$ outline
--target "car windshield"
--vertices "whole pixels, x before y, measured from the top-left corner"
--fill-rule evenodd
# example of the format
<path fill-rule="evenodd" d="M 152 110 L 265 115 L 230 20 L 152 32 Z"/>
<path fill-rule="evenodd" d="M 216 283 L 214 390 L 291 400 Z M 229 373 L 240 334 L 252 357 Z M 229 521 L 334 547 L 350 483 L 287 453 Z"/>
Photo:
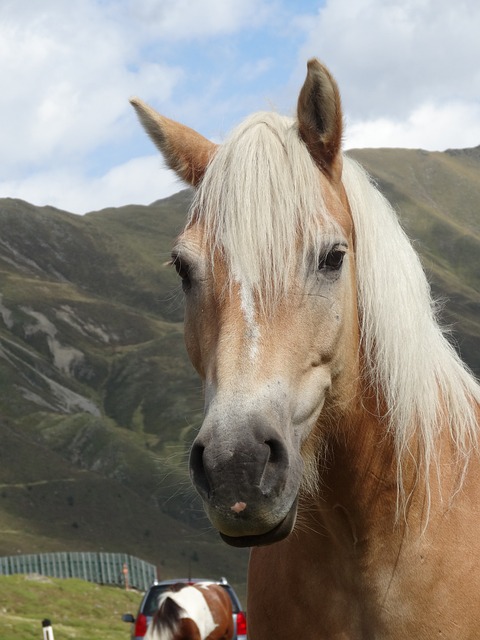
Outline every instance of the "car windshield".
<path fill-rule="evenodd" d="M 147 616 L 153 616 L 158 608 L 158 604 L 161 594 L 170 589 L 174 584 L 170 585 L 156 585 L 151 588 L 143 607 L 143 613 Z M 221 585 L 227 592 L 232 602 L 233 613 L 238 613 L 239 609 L 234 595 L 229 585 Z"/>

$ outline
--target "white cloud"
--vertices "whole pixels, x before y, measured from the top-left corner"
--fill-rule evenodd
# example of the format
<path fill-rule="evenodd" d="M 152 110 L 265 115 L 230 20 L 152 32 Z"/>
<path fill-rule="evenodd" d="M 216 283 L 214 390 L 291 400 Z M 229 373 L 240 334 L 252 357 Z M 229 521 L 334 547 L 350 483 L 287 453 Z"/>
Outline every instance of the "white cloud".
<path fill-rule="evenodd" d="M 172 171 L 163 168 L 160 156 L 156 155 L 139 157 L 117 166 L 101 176 L 92 178 L 70 169 L 54 169 L 35 173 L 20 179 L 0 182 L 0 194 L 10 197 L 22 199 L 36 205 L 50 205 L 74 213 L 82 214 L 94 210 L 128 204 L 148 204 L 185 188 Z"/>
<path fill-rule="evenodd" d="M 315 0 L 294 9 L 284 0 L 81 0 L 72 3 L 61 0 L 9 0 L 0 2 L 0 74 L 3 90 L 0 94 L 0 161 L 2 168 L 0 196 L 14 196 L 79 212 L 127 202 L 149 202 L 181 188 L 153 154 L 153 149 L 127 102 L 130 95 L 138 95 L 165 113 L 215 136 L 229 130 L 233 120 L 252 109 L 279 102 L 280 87 L 295 65 L 294 51 L 298 51 L 295 88 L 281 104 L 293 107 L 309 55 L 318 55 L 331 69 L 339 83 L 347 116 L 347 146 L 407 146 L 437 149 L 479 144 L 480 46 L 480 4 L 475 0 L 339 0 L 319 1 L 315 15 L 307 15 Z"/>
<path fill-rule="evenodd" d="M 155 155 L 135 158 L 112 169 L 101 178 L 93 182 L 93 193 L 90 197 L 91 201 L 87 208 L 92 209 L 95 202 L 104 202 L 103 206 L 119 206 L 124 203 L 147 204 L 170 195 L 175 192 L 186 187 L 185 183 L 179 180 L 173 171 L 164 168 L 160 154 L 156 153 Z M 85 199 L 85 203 L 89 200 Z"/>
<path fill-rule="evenodd" d="M 195 0 L 161 0 L 130 0 L 130 6 L 134 16 L 150 33 L 154 32 L 156 36 L 173 40 L 186 40 L 194 38 L 203 38 L 232 33 L 246 26 L 252 27 L 261 23 L 267 16 L 269 12 L 268 8 L 262 0 Z"/>
<path fill-rule="evenodd" d="M 140 158 L 129 163 L 121 163 L 134 154 L 143 155 L 151 148 L 128 102 L 130 95 L 138 95 L 168 113 L 168 101 L 185 74 L 173 55 L 164 56 L 166 47 L 189 40 L 233 33 L 248 24 L 259 24 L 265 17 L 268 0 L 197 0 L 82 0 L 78 2 L 47 0 L 33 4 L 30 0 L 0 3 L 0 74 L 4 90 L 0 94 L 0 161 L 2 168 L 0 197 L 14 196 L 77 211 L 134 201 L 148 202 L 179 189 L 169 172 L 159 170 L 160 160 Z M 193 110 L 195 102 L 179 99 L 177 93 L 176 99 L 182 119 L 187 109 Z M 196 100 L 206 114 L 214 112 L 206 94 Z M 109 170 L 104 166 L 107 156 L 111 164 L 119 165 Z"/>
<path fill-rule="evenodd" d="M 136 55 L 125 36 L 124 30 L 101 9 L 101 5 L 91 0 L 73 3 L 44 0 L 33 11 L 31 3 L 20 0 L 15 3 L 9 3 L 0 9 L 0 72 L 2 83 L 10 89 L 1 93 L 0 106 L 3 121 L 10 125 L 0 127 L 0 162 L 12 172 L 24 162 L 44 167 L 50 163 L 61 164 L 66 160 L 76 159 L 103 144 L 115 141 L 130 114 L 127 97 L 133 93 L 140 93 L 147 98 L 158 95 L 160 86 L 164 99 L 168 97 L 180 74 L 179 70 L 165 65 L 139 62 L 134 72 L 130 66 Z"/>
<path fill-rule="evenodd" d="M 442 105 L 436 105 L 429 103 L 416 108 L 406 119 L 400 120 L 384 117 L 368 120 L 347 122 L 345 141 L 345 148 L 384 147 L 411 148 L 421 148 L 427 150 L 435 150 L 451 148 L 465 148 L 476 146 L 480 141 L 480 104 L 449 103 Z"/>
<path fill-rule="evenodd" d="M 362 0 L 327 0 L 325 7 L 308 23 L 306 44 L 301 51 L 302 60 L 311 55 L 317 55 L 329 65 L 341 84 L 347 108 L 363 116 L 374 116 L 387 112 L 397 114 L 408 112 L 420 103 L 435 100 L 461 99 L 470 101 L 477 100 L 480 93 L 480 68 L 477 63 L 480 53 L 480 3 L 474 0 Z"/>
<path fill-rule="evenodd" d="M 480 91 L 480 3 L 474 0 L 364 0 L 328 0 L 316 15 L 302 21 L 306 34 L 305 44 L 299 52 L 302 70 L 298 69 L 296 75 L 303 74 L 305 60 L 313 55 L 323 60 L 334 74 L 339 84 L 346 113 L 356 137 L 361 127 L 369 132 L 379 144 L 386 145 L 388 140 L 409 140 L 412 146 L 421 146 L 427 141 L 430 148 L 442 149 L 446 146 L 473 146 L 478 144 L 478 103 Z M 474 124 L 470 133 L 461 130 L 461 125 L 454 118 L 459 111 L 469 114 L 469 124 Z M 417 123 L 430 108 L 431 116 L 439 121 Z M 447 131 L 463 134 L 456 141 Z M 446 122 L 448 114 L 453 118 Z"/>

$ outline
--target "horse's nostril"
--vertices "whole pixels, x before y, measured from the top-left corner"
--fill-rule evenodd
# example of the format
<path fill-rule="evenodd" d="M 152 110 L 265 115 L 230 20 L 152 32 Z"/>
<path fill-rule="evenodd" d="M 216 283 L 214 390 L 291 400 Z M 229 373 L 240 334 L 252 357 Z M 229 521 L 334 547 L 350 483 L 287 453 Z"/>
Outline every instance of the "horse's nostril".
<path fill-rule="evenodd" d="M 264 443 L 269 449 L 269 454 L 264 467 L 260 483 L 261 490 L 264 496 L 272 496 L 273 493 L 277 493 L 282 490 L 283 485 L 278 479 L 283 476 L 284 470 L 288 468 L 289 464 L 288 457 L 288 452 L 285 446 L 280 439 L 272 438 L 264 441 Z"/>
<path fill-rule="evenodd" d="M 203 445 L 194 442 L 190 454 L 190 470 L 193 482 L 202 496 L 202 497 L 207 498 L 210 496 L 211 488 L 209 480 L 207 476 L 204 464 L 204 454 L 205 448 Z"/>
<path fill-rule="evenodd" d="M 280 440 L 276 439 L 270 439 L 265 441 L 265 443 L 269 448 L 269 457 L 267 463 L 268 464 L 276 465 L 280 463 L 286 462 L 287 458 L 287 453 L 285 448 L 283 444 Z"/>

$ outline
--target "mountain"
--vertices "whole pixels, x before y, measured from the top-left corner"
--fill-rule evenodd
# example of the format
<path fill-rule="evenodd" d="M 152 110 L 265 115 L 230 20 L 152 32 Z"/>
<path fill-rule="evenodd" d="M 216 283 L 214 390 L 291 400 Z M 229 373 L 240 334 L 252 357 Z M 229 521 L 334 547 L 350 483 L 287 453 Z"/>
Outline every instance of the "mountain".
<path fill-rule="evenodd" d="M 197 574 L 219 576 L 224 574 L 237 583 L 245 580 L 246 552 L 235 552 L 221 543 L 208 524 L 187 476 L 188 444 L 202 417 L 201 385 L 185 354 L 182 330 L 182 301 L 173 269 L 162 266 L 169 255 L 171 242 L 182 226 L 191 193 L 185 192 L 147 207 L 132 207 L 94 212 L 82 217 L 47 207 L 38 208 L 21 201 L 0 200 L 0 425 L 4 445 L 0 449 L 0 554 L 69 549 L 124 551 L 156 563 L 163 575 L 183 575 L 190 570 Z"/>
<path fill-rule="evenodd" d="M 165 266 L 173 240 L 182 227 L 192 194 L 188 190 L 148 206 L 130 206 L 93 212 L 81 217 L 49 207 L 37 207 L 19 200 L 0 199 L 0 425 L 3 443 L 0 449 L 0 555 L 55 550 L 98 550 L 127 552 L 156 563 L 164 576 L 184 575 L 188 572 L 214 576 L 226 575 L 237 586 L 244 583 L 247 552 L 226 547 L 212 531 L 190 486 L 186 466 L 188 448 L 202 415 L 201 385 L 186 356 L 182 333 L 182 300 L 174 270 Z M 399 212 L 403 224 L 419 250 L 436 296 L 443 300 L 442 318 L 452 327 L 452 336 L 469 365 L 480 374 L 480 275 L 478 267 L 480 244 L 480 147 L 436 153 L 411 150 L 361 150 L 348 153 L 364 165 Z"/>
<path fill-rule="evenodd" d="M 479 377 L 480 373 L 480 146 L 470 149 L 441 152 L 428 152 L 420 150 L 386 149 L 372 149 L 349 152 L 350 156 L 362 164 L 374 178 L 378 186 L 397 211 L 405 229 L 420 254 L 441 312 L 442 323 L 450 328 L 453 340 L 464 359 Z"/>

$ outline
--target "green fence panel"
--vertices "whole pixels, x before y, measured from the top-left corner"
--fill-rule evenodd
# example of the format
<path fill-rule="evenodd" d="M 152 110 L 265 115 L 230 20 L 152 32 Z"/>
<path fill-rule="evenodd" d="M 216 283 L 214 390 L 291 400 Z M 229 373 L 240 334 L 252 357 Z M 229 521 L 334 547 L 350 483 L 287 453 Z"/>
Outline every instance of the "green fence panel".
<path fill-rule="evenodd" d="M 74 577 L 100 584 L 111 584 L 124 586 L 125 582 L 124 568 L 128 568 L 128 582 L 130 587 L 145 591 L 156 578 L 156 567 L 145 561 L 130 555 L 99 552 L 60 552 L 58 553 L 30 554 L 13 556 L 0 557 L 0 575 L 25 574 L 37 574 L 54 577 L 63 578 Z"/>

